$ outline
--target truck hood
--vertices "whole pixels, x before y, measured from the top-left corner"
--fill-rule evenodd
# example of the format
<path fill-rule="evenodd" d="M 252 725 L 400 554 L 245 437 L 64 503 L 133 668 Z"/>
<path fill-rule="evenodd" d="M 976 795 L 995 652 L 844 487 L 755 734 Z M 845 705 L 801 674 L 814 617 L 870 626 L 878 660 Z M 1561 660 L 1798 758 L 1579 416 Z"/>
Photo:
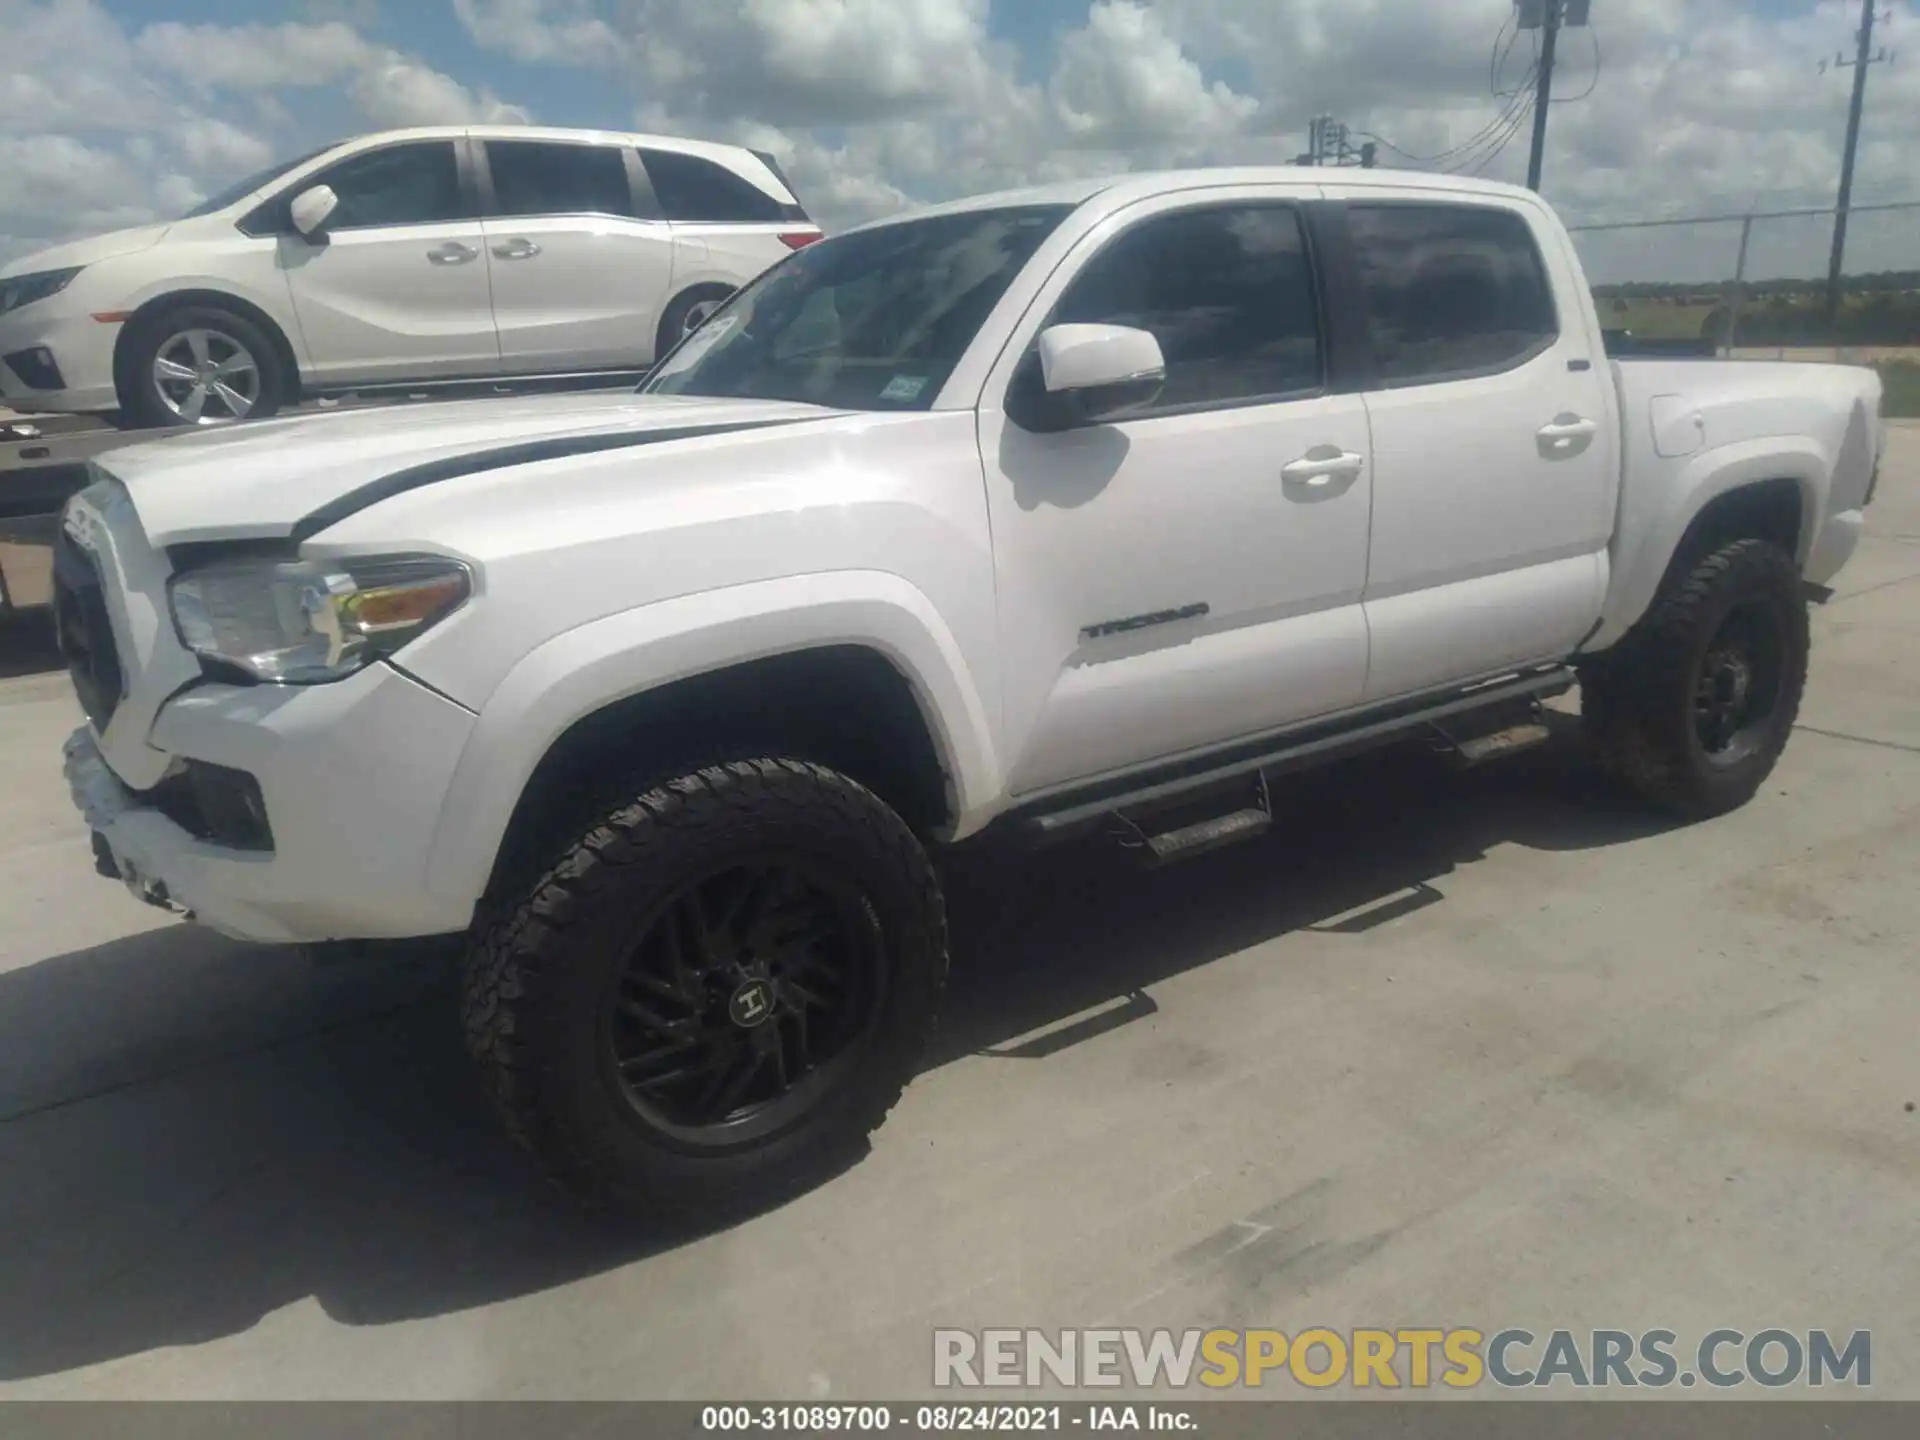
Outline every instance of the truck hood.
<path fill-rule="evenodd" d="M 151 247 L 164 237 L 172 225 L 163 223 L 130 228 L 86 239 L 69 242 L 36 252 L 0 267 L 0 279 L 26 274 L 84 266 Z"/>
<path fill-rule="evenodd" d="M 150 541 L 157 546 L 206 541 L 304 536 L 384 497 L 439 478 L 581 451 L 645 445 L 826 417 L 836 412 L 791 402 L 642 395 L 624 392 L 483 399 L 315 414 L 202 430 L 108 452 L 95 464 L 125 487 Z"/>

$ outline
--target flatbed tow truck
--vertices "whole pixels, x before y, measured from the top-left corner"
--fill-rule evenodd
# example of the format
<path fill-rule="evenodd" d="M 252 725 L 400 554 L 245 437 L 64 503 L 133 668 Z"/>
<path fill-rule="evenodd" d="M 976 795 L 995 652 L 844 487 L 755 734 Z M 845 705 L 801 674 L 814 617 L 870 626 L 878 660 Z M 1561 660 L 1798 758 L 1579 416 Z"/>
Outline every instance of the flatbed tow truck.
<path fill-rule="evenodd" d="M 15 414 L 0 409 L 0 616 L 46 606 L 51 600 L 51 549 L 60 513 L 67 499 L 87 484 L 89 460 L 110 450 L 151 441 L 192 428 L 183 426 L 137 429 L 119 429 L 108 416 Z M 281 414 L 308 413 L 538 392 L 631 389 L 643 376 L 643 371 L 451 382 L 428 386 L 396 387 L 308 399 Z"/>

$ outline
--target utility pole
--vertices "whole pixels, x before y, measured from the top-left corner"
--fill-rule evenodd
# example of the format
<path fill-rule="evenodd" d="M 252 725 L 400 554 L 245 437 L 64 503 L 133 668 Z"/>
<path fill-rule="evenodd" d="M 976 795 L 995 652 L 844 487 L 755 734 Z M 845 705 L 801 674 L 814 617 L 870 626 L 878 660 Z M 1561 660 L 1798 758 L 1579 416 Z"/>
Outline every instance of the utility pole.
<path fill-rule="evenodd" d="M 1542 48 L 1538 71 L 1527 187 L 1537 193 L 1540 188 L 1552 83 L 1561 18 L 1561 0 L 1547 0 L 1544 6 Z"/>
<path fill-rule="evenodd" d="M 1536 84 L 1531 148 L 1527 182 L 1528 188 L 1537 192 L 1540 187 L 1558 37 L 1562 28 L 1577 28 L 1590 24 L 1590 0 L 1516 0 L 1519 29 L 1539 29 L 1543 32 Z"/>
<path fill-rule="evenodd" d="M 1856 55 L 1852 62 L 1839 55 L 1834 62 L 1835 69 L 1855 69 L 1842 164 L 1826 295 L 1826 311 L 1829 324 L 1837 320 L 1842 300 L 1842 274 L 1857 147 L 1862 118 L 1868 66 L 1889 60 L 1884 46 L 1876 56 L 1871 49 L 1875 19 L 1875 0 L 1863 0 Z"/>

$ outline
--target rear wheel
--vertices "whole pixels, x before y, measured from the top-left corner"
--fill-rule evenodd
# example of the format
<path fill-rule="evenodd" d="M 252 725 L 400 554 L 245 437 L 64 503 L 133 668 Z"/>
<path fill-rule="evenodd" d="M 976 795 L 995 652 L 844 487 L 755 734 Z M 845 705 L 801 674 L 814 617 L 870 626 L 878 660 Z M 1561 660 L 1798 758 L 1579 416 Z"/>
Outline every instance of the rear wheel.
<path fill-rule="evenodd" d="M 794 1192 L 848 1157 L 882 1121 L 911 1076 L 934 1015 L 946 968 L 945 911 L 928 859 L 906 825 L 873 794 L 836 772 L 792 760 L 756 759 L 701 768 L 647 787 L 585 830 L 513 911 L 482 934 L 469 960 L 465 1005 L 466 1036 L 510 1131 L 570 1188 L 600 1206 L 683 1219 L 714 1219 Z"/>
<path fill-rule="evenodd" d="M 707 320 L 734 292 L 727 287 L 716 284 L 693 288 L 676 297 L 663 313 L 656 339 L 655 358 L 659 359 Z"/>
<path fill-rule="evenodd" d="M 137 427 L 223 424 L 272 416 L 284 402 L 288 381 L 276 346 L 253 320 L 223 307 L 194 305 L 165 310 L 136 320 L 125 339 L 116 381 L 123 417 Z"/>
<path fill-rule="evenodd" d="M 1688 818 L 1706 818 L 1745 805 L 1773 770 L 1790 736 L 1804 689 L 1809 649 L 1806 603 L 1793 559 L 1770 542 L 1751 538 L 1729 542 L 1705 556 L 1667 587 L 1635 630 L 1582 675 L 1584 716 L 1604 762 L 1642 795 Z"/>

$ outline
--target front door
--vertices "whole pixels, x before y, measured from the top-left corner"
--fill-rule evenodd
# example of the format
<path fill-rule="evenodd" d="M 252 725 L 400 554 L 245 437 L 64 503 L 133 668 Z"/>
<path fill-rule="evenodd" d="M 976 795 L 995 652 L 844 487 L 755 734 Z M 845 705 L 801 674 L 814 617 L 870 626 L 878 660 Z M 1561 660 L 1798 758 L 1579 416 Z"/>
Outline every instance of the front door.
<path fill-rule="evenodd" d="M 322 385 L 483 375 L 499 370 L 500 352 L 495 330 L 484 235 L 460 175 L 454 140 L 394 144 L 350 156 L 298 186 L 330 185 L 339 202 L 318 244 L 290 231 L 279 238 L 280 257 L 311 364 L 310 379 Z"/>
<path fill-rule="evenodd" d="M 664 218 L 639 218 L 623 147 L 613 143 L 486 140 L 484 146 L 493 197 L 485 224 L 496 323 L 504 367 L 511 372 L 556 372 L 638 368 L 650 363 L 674 270 L 674 236 Z"/>
<path fill-rule="evenodd" d="M 1371 491 L 1368 419 L 1359 394 L 1329 394 L 1315 283 L 1297 203 L 1317 193 L 1308 186 L 1241 186 L 1149 200 L 1089 236 L 1047 285 L 989 379 L 980 409 L 1002 628 L 1005 748 L 1013 793 L 1023 796 L 1263 733 L 1357 704 L 1364 688 L 1368 646 L 1362 607 Z M 1161 342 L 1168 380 L 1153 404 L 1113 421 L 1055 434 L 1028 433 L 1005 414 L 1005 397 L 1046 323 L 1112 323 L 1147 329 Z"/>

